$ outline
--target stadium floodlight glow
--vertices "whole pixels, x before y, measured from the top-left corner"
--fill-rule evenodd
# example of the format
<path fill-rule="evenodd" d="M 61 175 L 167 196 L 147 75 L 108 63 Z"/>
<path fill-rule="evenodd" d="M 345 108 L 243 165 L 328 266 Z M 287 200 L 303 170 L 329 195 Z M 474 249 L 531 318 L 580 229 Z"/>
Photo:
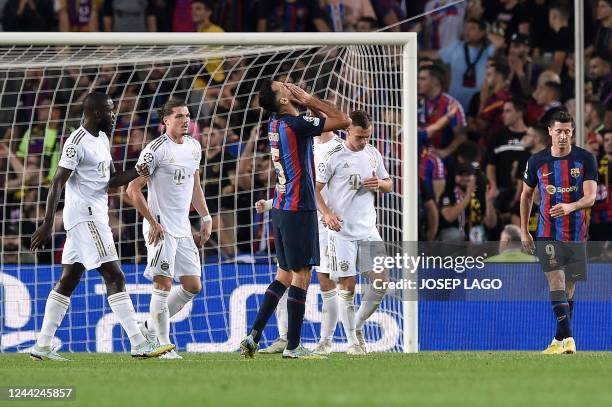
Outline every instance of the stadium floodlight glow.
<path fill-rule="evenodd" d="M 255 215 L 252 209 L 256 200 L 268 197 L 275 178 L 266 163 L 269 159 L 263 150 L 253 150 L 253 138 L 265 117 L 257 107 L 257 82 L 263 78 L 290 79 L 321 97 L 332 101 L 344 110 L 363 109 L 371 113 L 373 126 L 372 144 L 380 150 L 394 182 L 393 192 L 377 199 L 379 229 L 385 242 L 417 242 L 417 52 L 416 33 L 0 33 L 0 124 L 12 150 L 20 156 L 25 168 L 8 163 L 0 172 L 7 188 L 0 203 L 6 218 L 23 219 L 18 225 L 20 236 L 27 241 L 32 232 L 26 224 L 36 222 L 36 206 L 45 206 L 44 190 L 60 144 L 80 122 L 82 95 L 94 89 L 111 94 L 119 113 L 111 148 L 117 167 L 133 165 L 146 141 L 161 134 L 156 109 L 168 96 L 186 99 L 194 120 L 191 130 L 201 141 L 205 152 L 201 172 L 214 171 L 220 176 L 205 179 L 205 191 L 217 191 L 207 197 L 216 207 L 221 233 L 214 233 L 213 245 L 206 251 L 202 294 L 194 301 L 190 316 L 181 313 L 175 317 L 171 339 L 184 351 L 234 351 L 246 331 L 247 319 L 253 317 L 264 288 L 274 276 L 275 265 L 267 215 Z M 52 283 L 60 276 L 59 265 L 49 268 L 44 259 L 52 260 L 62 243 L 59 236 L 30 266 L 24 254 L 19 254 L 16 266 L 5 265 L 0 272 L 0 281 L 5 287 L 5 300 L 13 304 L 28 302 L 29 317 L 4 315 L 1 351 L 23 350 L 32 345 L 32 333 L 40 329 L 45 300 Z M 88 271 L 73 296 L 71 310 L 58 333 L 64 351 L 108 351 L 129 349 L 127 339 L 121 335 L 104 299 L 100 276 Z M 148 290 L 141 276 L 143 252 L 141 223 L 120 192 L 111 195 L 111 219 L 120 259 L 124 261 L 128 286 L 138 312 L 148 312 Z M 372 350 L 418 352 L 418 302 L 387 297 L 365 328 Z M 304 326 L 305 342 L 315 342 L 321 317 L 318 305 L 317 286 L 311 287 Z M 345 346 L 345 337 L 336 330 L 337 351 Z M 255 258 L 266 264 L 251 264 Z M 5 235 L 6 222 L 0 231 Z"/>

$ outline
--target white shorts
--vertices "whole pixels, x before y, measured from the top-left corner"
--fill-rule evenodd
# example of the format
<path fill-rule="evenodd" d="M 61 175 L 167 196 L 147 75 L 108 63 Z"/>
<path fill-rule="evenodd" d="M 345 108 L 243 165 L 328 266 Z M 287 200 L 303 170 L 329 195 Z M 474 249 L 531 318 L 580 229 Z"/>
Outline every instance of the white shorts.
<path fill-rule="evenodd" d="M 165 233 L 163 241 L 158 241 L 156 245 L 152 245 L 146 244 L 147 250 L 147 266 L 144 273 L 145 277 L 152 281 L 154 276 L 159 275 L 172 278 L 179 283 L 181 276 L 201 276 L 202 268 L 199 251 L 194 241 L 192 236 L 177 238 Z M 144 234 L 146 242 L 148 233 Z"/>
<path fill-rule="evenodd" d="M 373 256 L 380 255 L 384 255 L 384 247 L 381 236 L 376 229 L 374 229 L 365 239 L 357 240 L 349 240 L 342 237 L 333 231 L 329 231 L 329 241 L 328 246 L 329 260 L 330 278 L 337 280 L 341 277 L 347 277 L 356 276 L 358 272 L 368 272 L 373 270 Z M 381 242 L 374 244 L 369 242 Z"/>
<path fill-rule="evenodd" d="M 77 224 L 67 232 L 67 238 L 63 250 L 61 264 L 70 264 L 79 263 L 83 264 L 86 270 L 90 270 L 98 268 L 101 264 L 118 260 L 118 258 L 112 233 L 109 225 L 98 221 L 86 221 Z"/>
<path fill-rule="evenodd" d="M 320 260 L 320 265 L 316 267 L 316 271 L 320 273 L 329 273 L 328 248 L 328 233 L 329 229 L 324 226 L 321 220 L 319 220 L 318 225 L 319 238 Z"/>

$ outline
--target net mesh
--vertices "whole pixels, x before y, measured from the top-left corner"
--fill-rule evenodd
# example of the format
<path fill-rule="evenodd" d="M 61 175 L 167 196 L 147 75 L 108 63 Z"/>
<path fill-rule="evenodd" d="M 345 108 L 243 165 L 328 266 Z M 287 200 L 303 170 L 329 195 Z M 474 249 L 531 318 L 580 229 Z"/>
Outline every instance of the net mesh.
<path fill-rule="evenodd" d="M 43 216 L 49 184 L 56 170 L 63 141 L 81 124 L 81 103 L 88 92 L 101 91 L 111 95 L 117 110 L 117 121 L 111 138 L 111 150 L 116 170 L 133 167 L 143 146 L 162 133 L 157 110 L 169 97 L 187 101 L 192 119 L 190 134 L 201 142 L 203 153 L 200 169 L 206 199 L 213 218 L 213 235 L 202 251 L 204 289 L 189 308 L 173 317 L 172 338 L 179 348 L 195 351 L 234 351 L 253 319 L 266 287 L 275 274 L 274 240 L 268 213 L 257 214 L 253 207 L 257 200 L 272 198 L 275 179 L 265 132 L 267 118 L 258 105 L 257 86 L 263 78 L 294 82 L 322 98 L 332 101 L 345 112 L 361 108 L 372 114 L 373 126 L 372 144 L 379 149 L 395 185 L 392 193 L 377 197 L 379 230 L 385 242 L 402 240 L 401 146 L 398 139 L 401 116 L 401 46 L 373 46 L 297 47 L 291 46 L 154 46 L 0 47 L 0 201 L 2 237 L 0 282 L 3 286 L 0 321 L 3 351 L 27 350 L 32 344 L 41 325 L 46 297 L 61 273 L 61 253 L 65 238 L 60 208 L 57 213 L 52 241 L 37 253 L 28 252 L 30 238 Z M 56 337 L 66 351 L 116 351 L 129 349 L 129 343 L 106 303 L 104 283 L 95 271 L 88 271 L 71 298 L 71 307 Z M 110 223 L 131 296 L 142 318 L 147 313 L 151 286 L 141 277 L 146 259 L 141 219 L 122 189 L 109 191 Z M 366 336 L 373 351 L 402 350 L 402 302 L 387 298 L 366 326 Z M 310 289 L 303 341 L 313 343 L 319 336 L 322 303 L 317 284 Z M 274 319 L 265 332 L 263 343 L 276 338 Z M 338 326 L 334 339 L 344 347 L 345 337 Z M 197 213 L 192 211 L 193 227 L 197 231 Z"/>

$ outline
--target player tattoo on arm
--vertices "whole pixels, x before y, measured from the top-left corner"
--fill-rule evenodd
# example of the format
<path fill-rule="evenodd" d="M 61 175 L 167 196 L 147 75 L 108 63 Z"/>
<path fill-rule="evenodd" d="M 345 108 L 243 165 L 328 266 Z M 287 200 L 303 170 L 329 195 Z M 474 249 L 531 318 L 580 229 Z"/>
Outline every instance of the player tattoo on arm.
<path fill-rule="evenodd" d="M 111 174 L 109 182 L 109 188 L 113 188 L 125 185 L 129 183 L 140 176 L 149 177 L 149 169 L 147 165 L 143 163 L 138 165 L 134 168 L 129 169 L 125 171 L 116 172 L 113 162 L 111 160 L 110 171 L 111 169 Z"/>

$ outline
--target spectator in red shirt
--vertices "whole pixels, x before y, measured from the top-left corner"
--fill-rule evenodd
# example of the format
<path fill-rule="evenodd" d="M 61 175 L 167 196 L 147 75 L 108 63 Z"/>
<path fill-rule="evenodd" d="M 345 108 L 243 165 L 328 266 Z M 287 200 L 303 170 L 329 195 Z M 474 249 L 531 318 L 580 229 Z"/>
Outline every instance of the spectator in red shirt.
<path fill-rule="evenodd" d="M 449 111 L 453 105 L 457 105 L 457 112 L 451 120 L 450 125 L 433 135 L 430 139 L 431 145 L 439 150 L 438 153 L 441 158 L 445 158 L 454 152 L 457 147 L 463 140 L 457 140 L 454 131 L 467 125 L 464 111 L 459 102 L 453 97 L 442 91 L 442 87 L 445 75 L 442 68 L 434 64 L 435 65 L 423 66 L 419 69 L 417 87 L 419 97 L 418 114 L 419 123 L 426 125 L 430 125 L 435 123 Z"/>
<path fill-rule="evenodd" d="M 503 129 L 504 125 L 502 116 L 504 103 L 511 98 L 508 87 L 509 68 L 505 60 L 500 59 L 490 63 L 486 70 L 485 81 L 481 89 L 480 96 L 480 107 L 476 122 L 477 128 L 482 134 L 481 140 L 485 145 L 498 134 Z"/>

